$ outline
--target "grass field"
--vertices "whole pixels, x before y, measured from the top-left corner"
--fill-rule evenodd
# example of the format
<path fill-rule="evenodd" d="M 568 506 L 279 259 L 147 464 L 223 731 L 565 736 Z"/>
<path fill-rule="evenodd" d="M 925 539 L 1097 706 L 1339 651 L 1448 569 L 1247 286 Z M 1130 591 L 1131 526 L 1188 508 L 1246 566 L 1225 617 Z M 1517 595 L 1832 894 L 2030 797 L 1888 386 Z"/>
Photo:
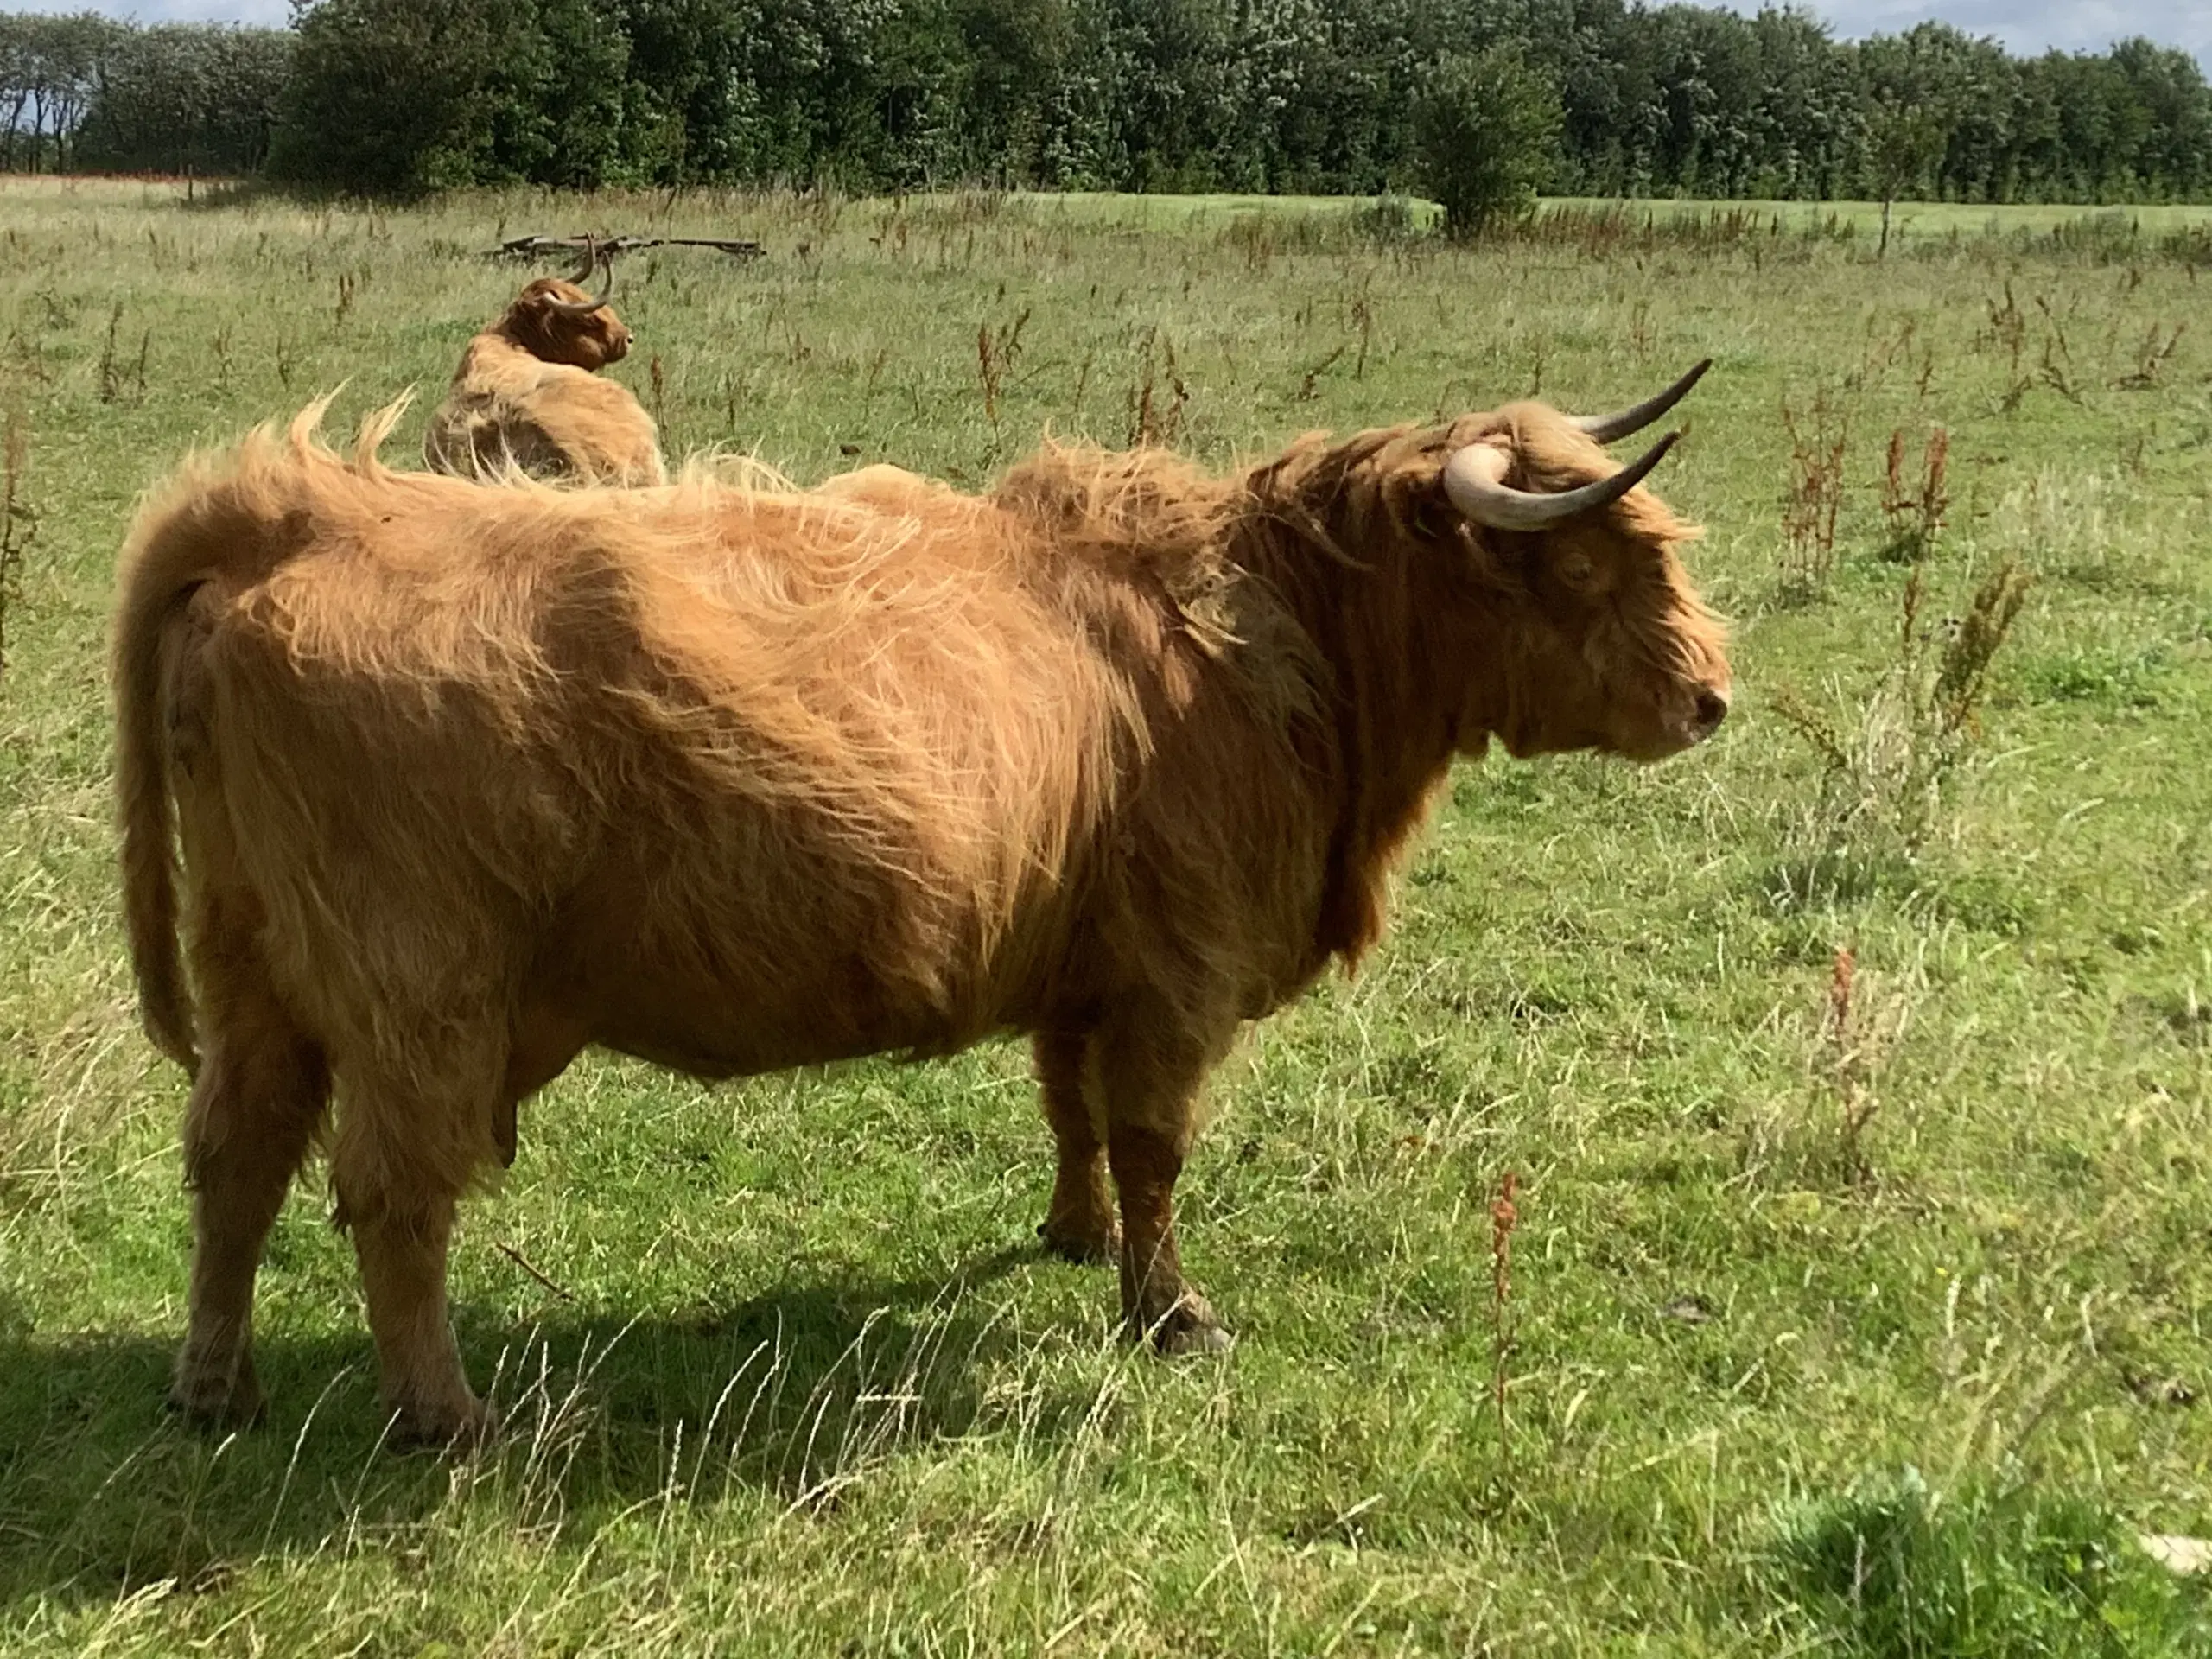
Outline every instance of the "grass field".
<path fill-rule="evenodd" d="M 1954 237 L 1983 239 L 2045 236 L 2056 232 L 2102 235 L 2125 230 L 2149 237 L 2212 229 L 2212 207 L 2169 204 L 2093 208 L 2054 204 L 1999 205 L 1900 201 L 1893 207 L 1893 233 L 1911 241 Z M 1674 225 L 1702 219 L 1733 219 L 1780 234 L 1814 232 L 1873 239 L 1878 233 L 1882 210 L 1879 202 L 1745 200 L 1715 202 L 1664 199 L 1621 201 L 1558 197 L 1540 204 L 1540 217 L 1614 212 L 1634 222 Z M 1032 200 L 1035 209 L 1095 222 L 1103 220 L 1195 230 L 1215 229 L 1238 216 L 1315 217 L 1359 213 L 1374 204 L 1360 199 L 1224 195 L 1141 196 L 1069 193 Z M 1439 217 L 1433 204 L 1408 200 L 1402 207 L 1409 217 L 1426 225 Z"/>
<path fill-rule="evenodd" d="M 2212 1071 L 2212 274 L 2122 229 L 1913 234 L 1877 264 L 1870 235 L 1576 232 L 1451 252 L 1348 208 L 1014 200 L 474 199 L 391 215 L 43 181 L 0 188 L 0 415 L 23 435 L 24 546 L 0 681 L 0 1648 L 23 1652 L 2084 1655 L 2212 1654 L 2212 1596 L 2143 1553 L 2135 1535 L 2211 1534 Z M 334 427 L 412 383 L 435 395 L 466 338 L 519 280 L 473 250 L 583 226 L 759 235 L 765 262 L 676 250 L 626 264 L 616 300 L 641 343 L 618 373 L 660 415 L 670 446 L 748 448 L 804 481 L 880 458 L 978 485 L 1051 429 L 1122 442 L 1141 422 L 1211 462 L 1264 453 L 1300 431 L 1430 417 L 1536 391 L 1566 407 L 1618 405 L 1715 356 L 1660 490 L 1710 530 L 1690 564 L 1736 626 L 1737 713 L 1710 747 L 1649 772 L 1581 758 L 1461 769 L 1401 890 L 1395 932 L 1372 964 L 1260 1027 L 1217 1079 L 1216 1113 L 1182 1185 L 1187 1262 L 1241 1338 L 1225 1362 L 1169 1367 L 1123 1349 L 1110 1278 L 1036 1255 L 1051 1157 L 1020 1048 L 707 1089 L 625 1062 L 582 1064 L 527 1110 L 511 1178 L 467 1211 L 454 1275 L 462 1348 L 512 1433 L 465 1460 L 385 1454 L 351 1255 L 312 1182 L 280 1219 L 261 1284 L 264 1427 L 209 1440 L 160 1408 L 182 1311 L 187 1228 L 175 1147 L 182 1084 L 138 1036 L 116 910 L 102 645 L 114 553 L 136 493 L 181 455 L 347 380 Z M 2010 559 L 2037 577 L 1970 721 L 1946 737 L 1924 695 L 1977 584 Z M 1948 522 L 1928 550 L 1900 543 L 1878 505 L 1892 430 L 1915 476 L 1936 424 L 1949 433 Z M 1809 450 L 1843 442 L 1833 559 L 1783 535 L 1795 466 L 1785 405 Z M 1501 1330 L 1490 1207 L 1507 1171 L 1521 1178 Z M 1839 949 L 1856 963 L 1844 1043 L 1829 1008 Z M 1004 365 L 987 405 L 977 331 Z"/>

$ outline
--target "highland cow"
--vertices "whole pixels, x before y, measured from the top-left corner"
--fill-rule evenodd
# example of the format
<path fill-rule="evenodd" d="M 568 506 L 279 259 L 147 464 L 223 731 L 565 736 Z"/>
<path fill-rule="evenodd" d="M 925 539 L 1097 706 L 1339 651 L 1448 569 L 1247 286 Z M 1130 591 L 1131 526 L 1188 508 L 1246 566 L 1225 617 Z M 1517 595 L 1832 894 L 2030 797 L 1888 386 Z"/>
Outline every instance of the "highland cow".
<path fill-rule="evenodd" d="M 508 308 L 469 342 L 444 400 L 432 415 L 424 443 L 425 461 L 433 470 L 477 480 L 499 481 L 518 473 L 542 479 L 655 486 L 666 480 L 654 421 L 626 387 L 595 372 L 626 355 L 632 334 L 605 302 L 613 282 L 610 263 L 607 286 L 595 296 L 572 282 L 546 276 L 530 283 Z M 577 281 L 588 276 L 595 257 L 589 252 Z"/>
<path fill-rule="evenodd" d="M 486 1426 L 449 1328 L 444 1281 L 457 1198 L 516 1149 L 518 1108 L 591 1045 L 717 1079 L 880 1052 L 925 1058 L 1007 1033 L 1030 1039 L 1059 1166 L 1039 1233 L 1055 1252 L 1118 1264 L 1125 1328 L 1173 1354 L 1226 1346 L 1223 1324 L 1180 1270 L 1171 1205 L 1203 1082 L 1238 1033 L 1379 939 L 1388 876 L 1456 756 L 1592 750 L 1654 761 L 1707 737 L 1730 696 L 1722 637 L 1675 557 L 1693 531 L 1640 484 L 1673 439 L 1618 471 L 1599 445 L 1663 413 L 1696 374 L 1623 416 L 1579 422 L 1538 404 L 1325 441 L 1219 477 L 1164 452 L 1047 447 L 977 498 L 883 467 L 842 488 L 735 488 L 697 470 L 660 489 L 483 487 L 378 464 L 387 410 L 346 460 L 315 441 L 320 409 L 186 467 L 142 509 L 124 550 L 116 649 L 124 889 L 143 1010 L 154 1041 L 194 1076 L 183 1141 L 197 1236 L 175 1403 L 218 1420 L 257 1413 L 250 1311 L 265 1232 L 313 1144 L 327 1147 L 337 1217 L 356 1248 L 385 1397 L 402 1437 L 440 1440 Z"/>

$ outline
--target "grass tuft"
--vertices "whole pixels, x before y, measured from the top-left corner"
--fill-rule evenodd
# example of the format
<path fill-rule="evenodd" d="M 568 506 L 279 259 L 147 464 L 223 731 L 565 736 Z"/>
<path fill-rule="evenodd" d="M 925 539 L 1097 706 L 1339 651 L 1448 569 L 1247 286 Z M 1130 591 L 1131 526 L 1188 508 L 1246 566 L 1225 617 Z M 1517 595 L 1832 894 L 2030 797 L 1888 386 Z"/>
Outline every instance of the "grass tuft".
<path fill-rule="evenodd" d="M 1787 1580 L 1828 1652 L 1863 1659 L 2156 1659 L 2199 1651 L 2212 1635 L 2212 1604 L 2158 1566 L 2107 1510 L 2070 1494 L 1980 1484 L 1939 1495 L 1910 1467 L 1899 1477 L 1814 1507 L 1783 1541 L 1779 1553 Z"/>

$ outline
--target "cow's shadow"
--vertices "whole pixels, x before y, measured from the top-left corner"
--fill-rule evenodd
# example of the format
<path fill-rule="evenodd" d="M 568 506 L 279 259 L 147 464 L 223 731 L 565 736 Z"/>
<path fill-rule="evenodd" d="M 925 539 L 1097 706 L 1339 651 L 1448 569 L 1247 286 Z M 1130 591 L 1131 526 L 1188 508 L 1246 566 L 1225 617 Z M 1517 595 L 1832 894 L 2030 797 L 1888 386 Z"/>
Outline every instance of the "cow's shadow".
<path fill-rule="evenodd" d="M 690 1314 L 626 1319 L 556 1304 L 529 1326 L 465 1305 L 455 1317 L 473 1379 L 501 1408 L 505 1430 L 492 1447 L 467 1456 L 401 1455 L 385 1446 L 366 1332 L 302 1339 L 264 1330 L 256 1357 L 272 1403 L 265 1422 L 236 1435 L 194 1429 L 162 1408 L 173 1347 L 146 1333 L 40 1339 L 17 1310 L 0 1302 L 0 1610 L 50 1600 L 104 1600 L 167 1581 L 184 1593 L 220 1583 L 240 1565 L 275 1552 L 300 1555 L 431 1519 L 464 1491 L 495 1488 L 513 1508 L 584 1526 L 648 1500 L 712 1503 L 747 1491 L 791 1507 L 833 1502 L 842 1486 L 889 1454 L 969 1432 L 983 1409 L 982 1373 L 1013 1353 L 1018 1335 L 974 1290 L 1039 1259 L 1034 1247 L 1001 1250 L 944 1277 L 898 1281 L 826 1278 Z M 1075 1403 L 1025 1426 L 1047 1438 L 1081 1417 Z"/>

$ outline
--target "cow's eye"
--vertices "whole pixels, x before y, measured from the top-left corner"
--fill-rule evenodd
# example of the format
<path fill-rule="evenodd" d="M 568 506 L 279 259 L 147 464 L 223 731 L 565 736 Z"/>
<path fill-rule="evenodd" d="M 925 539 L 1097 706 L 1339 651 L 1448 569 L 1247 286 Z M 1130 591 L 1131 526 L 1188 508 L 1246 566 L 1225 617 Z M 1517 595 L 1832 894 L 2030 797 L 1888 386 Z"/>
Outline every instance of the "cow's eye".
<path fill-rule="evenodd" d="M 1571 587 L 1586 586 L 1594 575 L 1594 565 L 1590 556 L 1585 553 L 1571 551 L 1560 556 L 1555 564 L 1555 571 L 1560 580 Z"/>

